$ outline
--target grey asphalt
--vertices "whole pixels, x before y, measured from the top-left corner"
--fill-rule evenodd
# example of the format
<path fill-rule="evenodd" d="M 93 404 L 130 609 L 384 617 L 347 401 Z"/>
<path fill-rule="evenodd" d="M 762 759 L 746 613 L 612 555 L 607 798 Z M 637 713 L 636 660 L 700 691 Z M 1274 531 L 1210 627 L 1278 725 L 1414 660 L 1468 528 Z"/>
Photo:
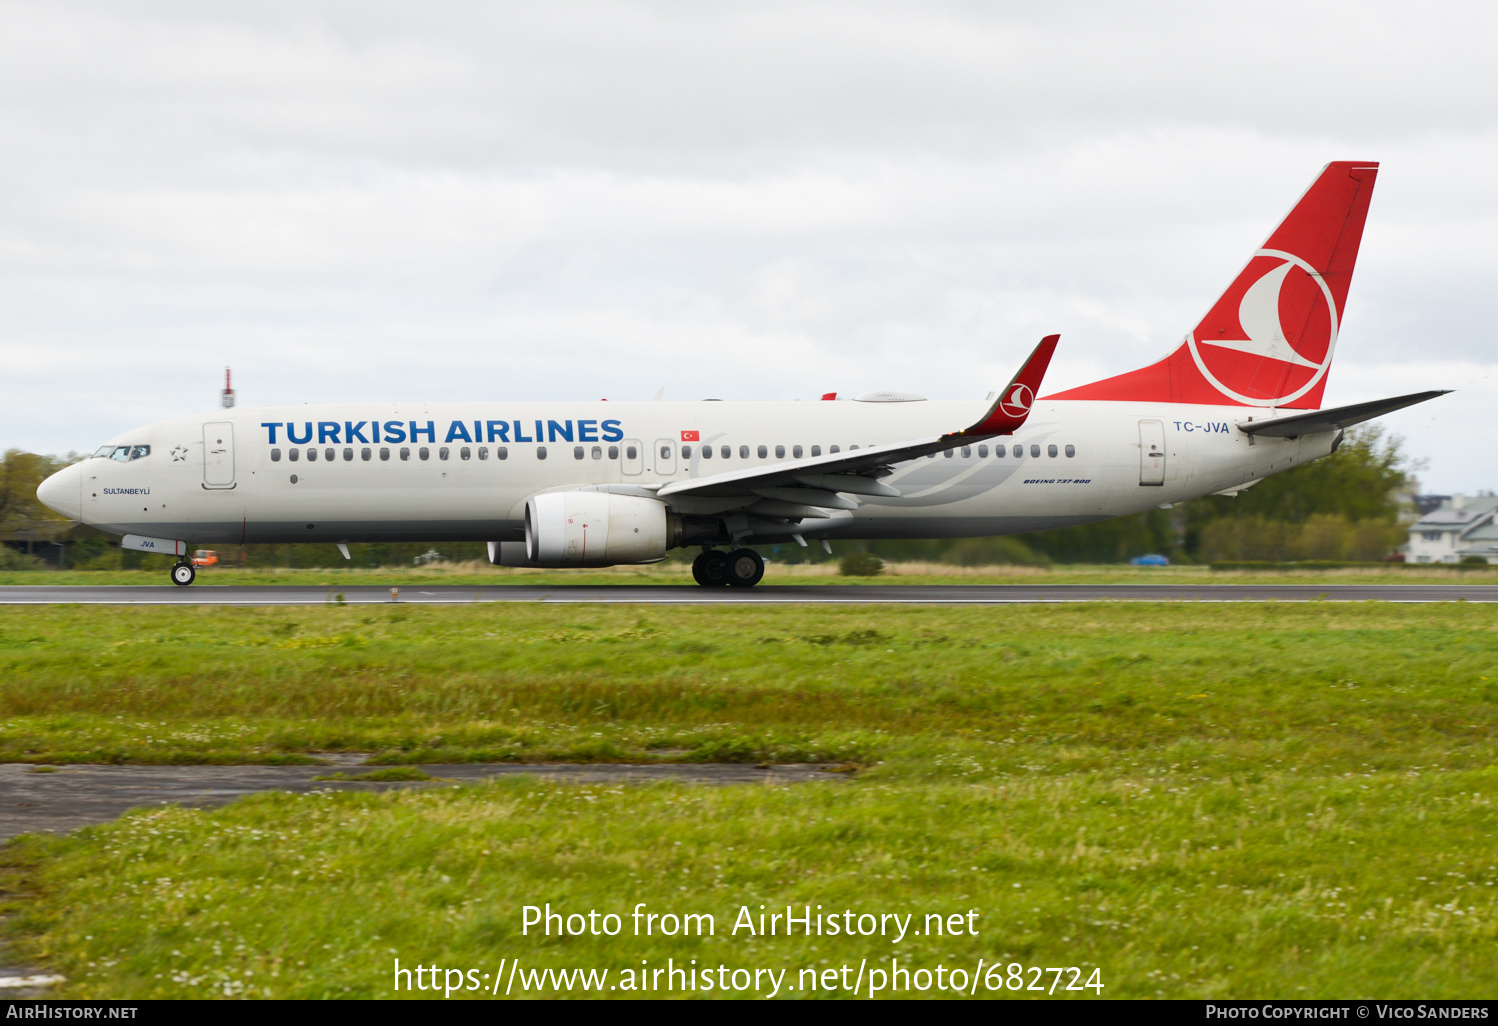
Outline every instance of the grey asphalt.
<path fill-rule="evenodd" d="M 533 586 L 527 585 L 401 587 L 395 599 L 388 587 L 227 586 L 198 584 L 191 586 L 0 586 L 0 604 L 213 605 L 306 605 L 342 602 L 353 604 L 433 604 L 527 602 L 544 603 L 683 604 L 984 604 L 1116 601 L 1250 602 L 1273 601 L 1498 602 L 1498 585 L 1457 583 L 1448 585 L 1370 584 L 1205 584 L 821 585 L 763 586 L 747 589 L 682 586 L 592 585 Z"/>
<path fill-rule="evenodd" d="M 201 806 L 221 805 L 252 793 L 269 791 L 308 792 L 323 789 L 375 791 L 397 788 L 429 788 L 522 774 L 575 783 L 678 781 L 702 784 L 783 784 L 820 780 L 841 780 L 847 777 L 816 764 L 761 766 L 721 764 L 480 764 L 428 765 L 420 768 L 438 780 L 430 782 L 314 781 L 315 776 L 337 772 L 356 773 L 370 768 L 352 766 L 354 760 L 345 758 L 330 766 L 198 766 L 70 765 L 55 767 L 55 772 L 39 772 L 23 764 L 0 764 L 0 841 L 23 833 L 40 831 L 67 832 L 82 826 L 112 820 L 131 808 L 169 804 Z"/>

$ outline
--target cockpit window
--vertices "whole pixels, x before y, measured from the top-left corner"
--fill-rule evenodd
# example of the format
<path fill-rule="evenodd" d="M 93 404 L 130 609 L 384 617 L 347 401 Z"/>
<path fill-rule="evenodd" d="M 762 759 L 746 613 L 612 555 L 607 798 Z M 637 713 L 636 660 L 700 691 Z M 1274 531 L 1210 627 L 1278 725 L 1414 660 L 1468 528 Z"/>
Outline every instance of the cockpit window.
<path fill-rule="evenodd" d="M 124 445 L 122 446 L 105 446 L 96 451 L 94 458 L 111 458 L 117 461 L 126 462 L 145 457 L 150 454 L 150 445 Z"/>

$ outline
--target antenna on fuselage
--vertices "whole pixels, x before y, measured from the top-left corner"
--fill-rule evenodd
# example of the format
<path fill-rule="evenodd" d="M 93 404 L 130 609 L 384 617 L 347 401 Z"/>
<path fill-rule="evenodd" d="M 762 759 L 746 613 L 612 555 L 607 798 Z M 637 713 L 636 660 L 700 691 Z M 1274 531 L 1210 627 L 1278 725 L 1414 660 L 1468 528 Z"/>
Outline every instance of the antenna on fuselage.
<path fill-rule="evenodd" d="M 221 393 L 221 406 L 226 409 L 235 407 L 235 393 L 232 387 L 231 380 L 231 373 L 230 368 L 226 367 L 225 372 L 225 386 Z"/>

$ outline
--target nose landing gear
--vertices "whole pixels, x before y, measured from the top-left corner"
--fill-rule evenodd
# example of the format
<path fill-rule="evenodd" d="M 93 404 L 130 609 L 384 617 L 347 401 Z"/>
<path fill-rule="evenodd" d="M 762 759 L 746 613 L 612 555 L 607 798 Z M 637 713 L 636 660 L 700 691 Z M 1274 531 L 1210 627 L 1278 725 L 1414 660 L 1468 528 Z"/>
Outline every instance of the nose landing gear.
<path fill-rule="evenodd" d="M 694 578 L 699 585 L 710 587 L 727 585 L 737 587 L 752 587 L 762 579 L 764 572 L 764 561 L 754 549 L 740 548 L 728 553 L 710 549 L 704 551 L 694 560 L 692 570 Z"/>
<path fill-rule="evenodd" d="M 171 579 L 174 584 L 180 586 L 186 586 L 192 584 L 195 578 L 195 567 L 189 562 L 179 562 L 172 567 L 170 573 Z"/>

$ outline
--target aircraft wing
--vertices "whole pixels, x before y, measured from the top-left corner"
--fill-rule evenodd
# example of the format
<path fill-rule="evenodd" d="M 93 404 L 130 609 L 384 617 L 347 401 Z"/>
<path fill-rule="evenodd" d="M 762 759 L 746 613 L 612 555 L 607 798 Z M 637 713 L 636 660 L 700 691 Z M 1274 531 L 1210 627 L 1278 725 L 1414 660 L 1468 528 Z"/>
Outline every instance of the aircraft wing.
<path fill-rule="evenodd" d="M 1298 437 L 1305 434 L 1348 427 L 1448 393 L 1451 390 L 1434 390 L 1381 400 L 1269 419 L 1239 422 L 1236 426 L 1245 433 L 1276 437 Z"/>
<path fill-rule="evenodd" d="M 797 516 L 827 516 L 813 508 L 856 509 L 857 503 L 837 493 L 896 497 L 901 493 L 878 480 L 891 472 L 894 465 L 973 441 L 1012 433 L 1024 424 L 1060 336 L 1051 334 L 1043 339 L 984 415 L 975 424 L 940 435 L 772 464 L 668 483 L 658 490 L 657 496 L 756 497 L 765 503 L 764 511 L 772 515 Z"/>

